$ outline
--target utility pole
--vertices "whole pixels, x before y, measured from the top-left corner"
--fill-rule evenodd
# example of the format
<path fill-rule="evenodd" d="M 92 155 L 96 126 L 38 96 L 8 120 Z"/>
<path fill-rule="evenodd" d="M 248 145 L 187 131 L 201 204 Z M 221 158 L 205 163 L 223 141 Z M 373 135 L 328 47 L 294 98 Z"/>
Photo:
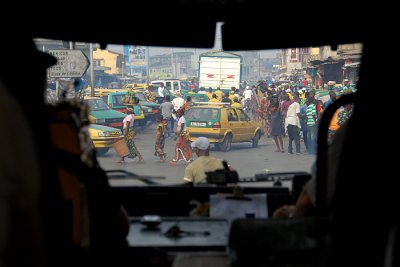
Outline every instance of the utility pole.
<path fill-rule="evenodd" d="M 258 71 L 257 80 L 260 80 L 261 76 L 260 78 L 260 51 L 257 52 L 258 61 L 257 59 L 258 65 Z"/>
<path fill-rule="evenodd" d="M 93 97 L 95 95 L 94 92 L 94 74 L 93 57 L 93 45 L 94 44 L 90 43 L 90 69 L 91 85 L 91 96 Z"/>
<path fill-rule="evenodd" d="M 147 77 L 147 84 L 150 84 L 150 67 L 149 69 L 150 61 L 150 57 L 149 48 L 150 50 L 149 46 L 147 46 L 146 51 L 146 57 L 147 63 L 146 67 Z"/>
<path fill-rule="evenodd" d="M 121 77 L 124 78 L 125 68 L 126 64 L 125 51 L 125 46 L 123 46 L 122 53 L 122 62 L 121 66 L 122 72 Z"/>

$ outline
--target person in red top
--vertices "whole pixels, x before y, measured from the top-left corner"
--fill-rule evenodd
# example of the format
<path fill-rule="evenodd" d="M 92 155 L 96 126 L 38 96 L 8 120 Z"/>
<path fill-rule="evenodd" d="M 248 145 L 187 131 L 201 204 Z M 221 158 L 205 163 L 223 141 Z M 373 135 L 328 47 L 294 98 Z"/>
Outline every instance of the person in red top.
<path fill-rule="evenodd" d="M 306 87 L 308 86 L 308 82 L 307 78 L 304 78 L 303 84 L 305 88 Z"/>

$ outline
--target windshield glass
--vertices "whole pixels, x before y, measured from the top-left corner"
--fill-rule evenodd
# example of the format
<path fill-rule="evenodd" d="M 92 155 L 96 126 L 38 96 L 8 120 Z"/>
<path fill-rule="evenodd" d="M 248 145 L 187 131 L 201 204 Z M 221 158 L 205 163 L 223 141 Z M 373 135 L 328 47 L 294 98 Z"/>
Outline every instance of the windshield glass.
<path fill-rule="evenodd" d="M 141 101 L 147 101 L 147 100 L 144 95 L 143 93 L 139 92 L 135 92 L 135 97 L 136 97 Z"/>
<path fill-rule="evenodd" d="M 97 153 L 101 166 L 107 170 L 123 168 L 139 175 L 162 177 L 156 183 L 165 184 L 178 184 L 183 182 L 185 170 L 191 158 L 197 159 L 196 153 L 182 154 L 189 147 L 181 148 L 179 142 L 180 135 L 175 134 L 183 126 L 190 144 L 200 137 L 207 137 L 210 142 L 210 155 L 226 160 L 242 179 L 272 172 L 311 172 L 311 168 L 315 161 L 318 122 L 326 107 L 341 95 L 355 91 L 358 80 L 358 72 L 361 62 L 362 44 L 339 45 L 336 51 L 329 46 L 249 51 L 223 51 L 220 44 L 212 49 L 147 47 L 129 44 L 123 45 L 108 45 L 104 50 L 97 44 L 77 43 L 75 50 L 80 50 L 90 59 L 89 52 L 93 50 L 93 78 L 90 69 L 83 73 L 81 88 L 85 95 L 95 95 L 97 90 L 112 84 L 112 88 L 120 87 L 128 81 L 132 84 L 140 84 L 145 90 L 133 93 L 139 100 L 155 103 L 147 106 L 141 117 L 136 116 L 134 126 L 134 143 L 137 150 L 143 157 L 144 162 L 138 165 L 138 157 L 126 158 L 123 167 L 119 162 L 120 158 L 110 142 L 105 147 L 97 147 L 106 153 Z M 198 96 L 192 97 L 192 103 L 186 103 L 186 91 L 158 91 L 159 82 L 147 87 L 153 82 L 167 79 L 181 80 L 181 89 L 197 92 L 201 89 L 210 99 L 210 105 L 220 105 L 208 108 L 200 107 L 195 102 L 206 100 Z M 159 115 L 166 121 L 164 150 L 167 156 L 166 162 L 160 162 L 155 149 L 158 125 L 156 120 Z M 55 49 L 66 50 L 62 41 L 37 39 L 36 44 L 41 51 L 50 52 Z M 351 114 L 353 107 L 342 107 L 331 129 L 332 135 Z M 91 99 L 87 101 L 91 111 L 110 110 L 103 100 Z M 114 100 L 129 107 L 133 104 L 128 90 L 127 96 L 117 95 Z M 48 77 L 49 86 L 60 83 L 56 80 L 72 78 Z M 122 123 L 122 119 L 109 118 L 97 118 L 98 122 L 112 120 L 112 123 Z M 47 98 L 55 99 L 59 89 L 49 89 Z M 231 105 L 236 110 L 220 112 L 223 104 Z M 178 109 L 185 110 L 182 120 L 177 114 Z M 132 54 L 139 46 L 143 53 L 139 55 Z M 168 163 L 177 158 L 181 159 L 173 166 Z M 169 100 L 163 98 L 163 94 L 169 94 Z M 171 105 L 158 104 L 171 101 Z M 142 184 L 139 180 L 132 184 Z M 264 184 L 259 182 L 253 186 Z"/>
<path fill-rule="evenodd" d="M 87 104 L 88 104 L 91 111 L 109 110 L 110 109 L 106 103 L 101 99 L 88 99 L 90 100 L 86 100 Z"/>
<path fill-rule="evenodd" d="M 185 117 L 186 117 L 187 120 L 217 120 L 218 118 L 219 111 L 218 109 L 210 108 L 198 108 L 192 107 L 194 108 L 189 109 Z"/>

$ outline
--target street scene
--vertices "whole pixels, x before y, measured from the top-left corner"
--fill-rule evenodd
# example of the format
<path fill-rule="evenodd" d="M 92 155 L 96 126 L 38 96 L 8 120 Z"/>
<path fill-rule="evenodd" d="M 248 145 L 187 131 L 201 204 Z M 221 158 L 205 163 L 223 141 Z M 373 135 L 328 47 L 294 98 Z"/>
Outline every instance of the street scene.
<path fill-rule="evenodd" d="M 193 180 L 185 176 L 185 170 L 198 156 L 196 147 L 192 147 L 198 138 L 206 138 L 209 145 L 209 155 L 226 161 L 232 170 L 237 171 L 240 179 L 250 178 L 260 174 L 301 171 L 310 173 L 317 151 L 317 135 L 318 123 L 326 107 L 342 95 L 356 91 L 361 51 L 361 44 L 340 45 L 336 52 L 327 47 L 296 48 L 266 51 L 247 51 L 229 52 L 216 48 L 212 50 L 168 49 L 139 46 L 112 46 L 108 49 L 101 49 L 94 44 L 77 43 L 61 48 L 54 43 L 44 40 L 38 40 L 37 45 L 59 59 L 58 64 L 50 69 L 46 99 L 51 104 L 79 99 L 89 108 L 89 134 L 97 153 L 98 161 L 105 170 L 125 170 L 140 176 L 153 177 L 154 183 L 173 185 Z M 351 116 L 352 105 L 342 108 L 335 114 L 329 134 L 330 142 L 340 126 Z M 124 146 L 127 153 L 124 157 L 117 150 Z M 206 182 L 204 171 L 202 177 L 193 182 Z M 131 179 L 128 183 L 137 185 L 143 182 Z M 112 183 L 123 183 L 123 181 L 113 179 Z M 209 170 L 222 169 L 221 165 Z M 253 183 L 262 187 L 266 183 Z"/>
<path fill-rule="evenodd" d="M 306 149 L 302 147 L 303 155 L 292 155 L 285 153 L 280 153 L 274 152 L 275 148 L 273 141 L 269 137 L 261 136 L 259 146 L 253 149 L 250 142 L 233 144 L 230 152 L 221 152 L 211 147 L 210 155 L 226 160 L 239 174 L 241 178 L 249 177 L 253 178 L 255 174 L 271 172 L 296 172 L 298 171 L 311 172 L 311 167 L 315 160 L 315 156 L 306 154 Z M 169 166 L 168 162 L 160 163 L 157 156 L 154 155 L 154 142 L 156 134 L 156 130 L 154 125 L 150 125 L 138 133 L 135 138 L 135 144 L 143 156 L 144 162 L 139 164 L 137 159 L 127 160 L 125 164 L 116 163 L 120 159 L 116 154 L 115 150 L 110 149 L 106 154 L 98 157 L 101 166 L 107 170 L 111 170 L 120 169 L 140 175 L 159 177 L 153 181 L 162 184 L 178 184 L 183 182 L 184 171 L 187 165 L 184 161 L 174 166 Z M 165 144 L 165 150 L 167 154 L 167 160 L 173 158 L 175 143 L 173 137 L 167 137 Z M 139 185 L 144 183 L 139 181 L 129 180 L 113 180 L 113 184 L 132 184 Z M 266 183 L 262 183 L 246 184 L 246 186 L 266 185 Z M 287 143 L 288 138 L 284 137 L 284 142 Z"/>

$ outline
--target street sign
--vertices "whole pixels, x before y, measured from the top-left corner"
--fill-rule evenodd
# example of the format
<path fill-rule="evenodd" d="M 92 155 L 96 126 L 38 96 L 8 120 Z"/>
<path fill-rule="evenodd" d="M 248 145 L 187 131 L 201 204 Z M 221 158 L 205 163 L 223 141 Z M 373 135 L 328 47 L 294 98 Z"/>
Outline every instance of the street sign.
<path fill-rule="evenodd" d="M 82 77 L 85 73 L 89 65 L 89 61 L 85 54 L 80 50 L 49 50 L 49 54 L 57 58 L 57 64 L 49 68 L 48 72 L 50 78 L 69 78 Z"/>

